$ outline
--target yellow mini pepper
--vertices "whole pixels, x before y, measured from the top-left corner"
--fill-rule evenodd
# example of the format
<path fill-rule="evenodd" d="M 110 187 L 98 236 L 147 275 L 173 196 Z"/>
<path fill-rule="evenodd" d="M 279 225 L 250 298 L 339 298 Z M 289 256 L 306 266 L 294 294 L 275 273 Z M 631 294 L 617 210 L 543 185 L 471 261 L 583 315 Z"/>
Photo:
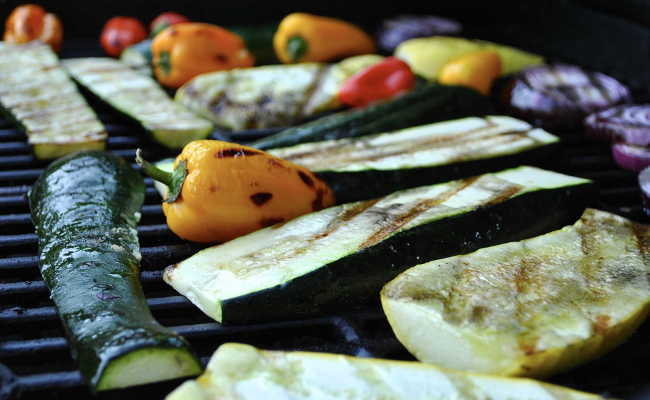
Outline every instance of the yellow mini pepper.
<path fill-rule="evenodd" d="M 331 189 L 308 169 L 247 146 L 215 140 L 199 140 L 188 143 L 175 161 L 173 173 L 163 171 L 143 160 L 139 151 L 136 159 L 146 174 L 170 187 L 162 206 L 169 228 L 181 238 L 198 242 L 224 242 L 267 226 L 286 221 L 292 218 L 333 205 L 335 200 Z"/>
<path fill-rule="evenodd" d="M 376 49 L 373 39 L 366 33 L 358 27 L 350 23 L 338 19 L 303 13 L 291 13 L 282 20 L 274 37 L 273 44 L 278 59 L 285 63 L 308 62 L 325 62 L 355 55 L 374 53 Z"/>

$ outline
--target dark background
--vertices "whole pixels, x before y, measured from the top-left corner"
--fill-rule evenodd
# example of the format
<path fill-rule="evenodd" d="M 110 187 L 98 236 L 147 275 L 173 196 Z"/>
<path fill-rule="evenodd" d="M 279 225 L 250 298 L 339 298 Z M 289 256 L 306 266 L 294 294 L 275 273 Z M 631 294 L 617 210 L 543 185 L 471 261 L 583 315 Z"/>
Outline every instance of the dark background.
<path fill-rule="evenodd" d="M 312 1 L 270 1 L 248 0 L 225 1 L 115 0 L 74 1 L 34 0 L 58 15 L 63 21 L 66 39 L 85 38 L 95 45 L 105 21 L 115 15 L 136 16 L 147 25 L 159 12 L 176 10 L 194 20 L 224 25 L 260 24 L 277 21 L 290 12 L 299 11 L 339 17 L 358 23 L 372 33 L 383 18 L 402 13 L 428 13 L 451 17 L 464 23 L 466 36 L 497 41 L 542 53 L 550 59 L 580 64 L 612 75 L 626 82 L 635 89 L 647 92 L 650 87 L 650 0 L 606 0 L 486 1 L 464 0 L 419 2 L 407 0 L 371 3 L 346 0 Z M 0 21 L 4 21 L 11 9 L 27 1 L 0 0 Z M 75 43 L 64 42 L 64 56 L 67 48 Z"/>

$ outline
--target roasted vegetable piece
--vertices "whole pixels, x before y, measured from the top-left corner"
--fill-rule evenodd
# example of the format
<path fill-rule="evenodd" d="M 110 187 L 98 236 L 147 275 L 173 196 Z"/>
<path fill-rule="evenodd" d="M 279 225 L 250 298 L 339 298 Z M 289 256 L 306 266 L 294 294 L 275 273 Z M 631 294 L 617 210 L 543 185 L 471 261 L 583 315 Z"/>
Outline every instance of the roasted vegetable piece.
<path fill-rule="evenodd" d="M 358 27 L 350 23 L 337 19 L 302 13 L 291 13 L 282 20 L 274 37 L 273 43 L 278 59 L 284 63 L 309 62 L 320 62 L 331 61 L 355 55 L 374 53 L 376 49 L 372 38 Z"/>
<path fill-rule="evenodd" d="M 152 39 L 147 39 L 126 48 L 120 55 L 120 61 L 136 71 L 150 75 L 152 74 L 151 64 L 152 60 L 151 47 Z"/>
<path fill-rule="evenodd" d="M 146 39 L 147 34 L 143 24 L 135 18 L 118 16 L 110 19 L 105 24 L 100 37 L 100 42 L 105 52 L 109 55 L 115 57 L 119 57 L 123 50 L 132 45 Z"/>
<path fill-rule="evenodd" d="M 621 143 L 614 143 L 611 149 L 613 158 L 618 166 L 622 168 L 638 172 L 649 166 L 650 166 L 650 151 L 647 147 L 643 147 Z"/>
<path fill-rule="evenodd" d="M 4 111 L 26 133 L 28 143 L 33 146 L 35 157 L 39 159 L 56 158 L 69 153 L 86 149 L 104 149 L 107 136 L 106 129 L 79 92 L 76 86 L 60 65 L 58 58 L 51 48 L 41 42 L 36 41 L 24 44 L 11 44 L 0 41 L 0 110 Z"/>
<path fill-rule="evenodd" d="M 189 22 L 188 18 L 178 13 L 174 12 L 164 12 L 151 21 L 150 26 L 150 36 L 153 38 L 159 33 L 166 28 L 172 25 L 185 22 Z"/>
<path fill-rule="evenodd" d="M 622 84 L 613 78 L 601 73 L 588 71 L 576 66 L 560 64 L 533 67 L 523 71 L 515 77 L 513 82 L 505 93 L 505 100 L 507 105 L 516 116 L 532 121 L 549 129 L 568 129 L 575 128 L 581 125 L 584 117 L 590 113 L 604 109 L 620 103 L 627 103 L 631 99 L 629 90 Z"/>
<path fill-rule="evenodd" d="M 273 47 L 273 38 L 278 27 L 278 23 L 272 23 L 260 25 L 226 27 L 230 30 L 238 35 L 243 39 L 247 48 L 255 58 L 255 65 L 279 64 L 279 63 Z"/>
<path fill-rule="evenodd" d="M 341 205 L 299 217 L 284 224 L 257 231 L 224 244 L 208 248 L 177 264 L 167 268 L 162 278 L 211 317 L 222 323 L 241 323 L 304 317 L 365 307 L 376 303 L 382 286 L 405 269 L 420 262 L 466 253 L 481 247 L 520 239 L 558 228 L 577 218 L 594 195 L 593 184 L 586 180 L 529 167 L 521 167 L 492 174 L 400 191 L 379 199 Z"/>
<path fill-rule="evenodd" d="M 199 242 L 226 241 L 267 226 L 286 221 L 297 216 L 334 205 L 334 198 L 330 188 L 307 169 L 252 148 L 236 144 L 218 141 L 202 140 L 189 143 L 176 159 L 173 174 L 163 171 L 138 158 L 146 173 L 169 187 L 170 192 L 162 207 L 170 229 L 182 238 Z"/>
<path fill-rule="evenodd" d="M 401 400 L 462 399 L 507 400 L 605 400 L 599 396 L 523 378 L 507 378 L 456 371 L 416 362 L 351 357 L 346 355 L 309 352 L 264 351 L 245 344 L 227 343 L 220 346 L 211 359 L 204 374 L 196 380 L 187 381 L 167 396 L 166 400 L 226 399 L 231 400 L 258 400 L 261 386 L 268 393 L 273 393 L 276 399 L 335 399 L 358 400 L 382 399 Z"/>
<path fill-rule="evenodd" d="M 178 149 L 193 140 L 206 138 L 213 130 L 212 124 L 208 121 L 195 115 L 181 105 L 173 101 L 157 83 L 150 77 L 134 71 L 119 61 L 107 57 L 87 58 L 65 59 L 63 63 L 69 74 L 81 85 L 121 113 L 134 120 L 150 133 L 156 141 L 169 148 Z"/>
<path fill-rule="evenodd" d="M 407 40 L 420 37 L 427 37 L 441 35 L 458 35 L 462 30 L 462 25 L 456 21 L 449 19 L 431 15 L 402 15 L 383 21 L 377 34 L 377 40 L 379 48 L 387 53 L 392 53 L 398 45 Z"/>
<path fill-rule="evenodd" d="M 650 146 L 650 105 L 646 104 L 642 105 L 622 105 L 605 109 L 605 110 L 590 114 L 584 121 L 585 129 L 586 134 L 594 138 L 600 139 L 608 141 L 623 142 L 631 145 L 647 147 Z"/>
<path fill-rule="evenodd" d="M 501 74 L 501 62 L 498 53 L 491 51 L 478 51 L 466 54 L 445 64 L 441 70 L 439 78 L 439 82 L 443 84 L 467 86 L 476 90 L 485 95 L 489 95 L 494 80 Z"/>
<path fill-rule="evenodd" d="M 646 215 L 650 216 L 650 167 L 647 167 L 640 172 L 638 176 L 638 182 L 641 190 L 642 198 L 643 209 Z"/>
<path fill-rule="evenodd" d="M 79 152 L 60 159 L 49 165 L 34 185 L 29 195 L 31 214 L 39 240 L 39 262 L 42 276 L 50 291 L 66 331 L 69 343 L 82 375 L 94 392 L 199 374 L 201 366 L 184 339 L 155 321 L 147 305 L 139 279 L 139 265 L 140 255 L 136 228 L 144 198 L 144 179 L 122 159 L 107 152 Z"/>
<path fill-rule="evenodd" d="M 645 319 L 650 309 L 650 283 L 647 278 L 650 258 L 650 228 L 609 213 L 588 209 L 576 224 L 535 238 L 482 249 L 470 254 L 434 261 L 411 268 L 384 287 L 381 297 L 385 313 L 397 337 L 419 360 L 445 367 L 500 375 L 542 377 L 554 374 L 603 355 L 629 337 Z"/>
<path fill-rule="evenodd" d="M 484 50 L 497 51 L 501 60 L 502 68 L 501 75 L 508 75 L 533 65 L 543 64 L 544 59 L 540 56 L 511 47 L 495 43 L 453 37 L 436 36 L 427 38 L 419 38 L 408 40 L 399 45 L 395 52 L 395 56 L 407 62 L 415 73 L 433 81 L 437 79 L 443 66 L 452 60 L 468 53 Z"/>
<path fill-rule="evenodd" d="M 163 85 L 173 88 L 177 88 L 196 76 L 208 72 L 234 69 L 253 66 L 255 57 L 247 50 L 243 41 L 239 36 L 221 27 L 209 24 L 188 22 L 169 27 L 157 35 L 152 44 L 153 63 L 155 76 Z"/>
<path fill-rule="evenodd" d="M 291 146 L 299 143 L 355 137 L 405 128 L 417 125 L 473 115 L 484 115 L 492 111 L 492 106 L 486 97 L 481 95 L 474 90 L 462 87 L 433 84 L 429 84 L 413 90 L 388 101 L 379 103 L 360 109 L 341 112 L 320 118 L 310 122 L 284 130 L 276 134 L 254 142 L 251 146 L 263 149 Z"/>
<path fill-rule="evenodd" d="M 63 39 L 63 27 L 61 22 L 55 14 L 48 13 L 40 6 L 32 4 L 27 4 L 15 8 L 9 16 L 5 24 L 5 28 L 3 40 L 9 43 L 15 43 L 19 44 L 26 43 L 33 40 L 39 40 L 49 45 L 55 52 L 59 52 Z"/>
<path fill-rule="evenodd" d="M 403 61 L 393 57 L 389 57 L 384 60 L 365 69 L 356 74 L 347 80 L 338 93 L 339 100 L 344 104 L 356 107 L 363 107 L 380 100 L 385 100 L 412 89 L 416 84 L 415 76 L 408 65 Z"/>

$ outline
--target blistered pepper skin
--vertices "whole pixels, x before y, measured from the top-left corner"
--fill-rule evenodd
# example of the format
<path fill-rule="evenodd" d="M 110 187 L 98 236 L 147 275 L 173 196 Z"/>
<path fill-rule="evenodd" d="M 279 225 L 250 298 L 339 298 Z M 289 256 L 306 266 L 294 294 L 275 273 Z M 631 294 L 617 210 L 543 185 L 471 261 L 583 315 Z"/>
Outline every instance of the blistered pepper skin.
<path fill-rule="evenodd" d="M 182 161 L 186 162 L 187 173 L 180 196 L 172 203 L 162 203 L 169 228 L 183 239 L 199 242 L 223 242 L 265 227 L 288 220 L 297 216 L 331 206 L 335 203 L 334 195 L 329 187 L 306 168 L 272 156 L 259 150 L 237 144 L 211 140 L 199 140 L 186 145 L 181 154 L 176 158 L 175 167 Z"/>

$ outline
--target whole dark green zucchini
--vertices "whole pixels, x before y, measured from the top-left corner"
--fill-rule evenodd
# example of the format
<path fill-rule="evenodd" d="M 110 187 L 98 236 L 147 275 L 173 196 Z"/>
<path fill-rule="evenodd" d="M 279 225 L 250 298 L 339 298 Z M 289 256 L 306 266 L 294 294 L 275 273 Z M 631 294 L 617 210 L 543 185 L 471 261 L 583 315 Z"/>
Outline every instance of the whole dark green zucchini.
<path fill-rule="evenodd" d="M 43 278 L 50 291 L 64 325 L 73 354 L 79 364 L 79 368 L 92 390 L 104 390 L 141 384 L 200 373 L 201 366 L 184 339 L 155 321 L 147 305 L 139 279 L 139 247 L 136 226 L 144 197 L 143 178 L 122 159 L 104 152 L 93 151 L 77 153 L 57 160 L 48 167 L 34 185 L 29 195 L 32 218 L 39 238 L 39 262 Z"/>
<path fill-rule="evenodd" d="M 393 100 L 369 106 L 362 109 L 345 111 L 330 115 L 295 127 L 289 128 L 278 133 L 254 142 L 251 146 L 262 149 L 291 146 L 299 143 L 355 137 L 401 129 L 417 125 L 469 116 L 477 116 L 491 113 L 492 107 L 488 98 L 469 88 L 434 84 L 427 84 Z"/>

